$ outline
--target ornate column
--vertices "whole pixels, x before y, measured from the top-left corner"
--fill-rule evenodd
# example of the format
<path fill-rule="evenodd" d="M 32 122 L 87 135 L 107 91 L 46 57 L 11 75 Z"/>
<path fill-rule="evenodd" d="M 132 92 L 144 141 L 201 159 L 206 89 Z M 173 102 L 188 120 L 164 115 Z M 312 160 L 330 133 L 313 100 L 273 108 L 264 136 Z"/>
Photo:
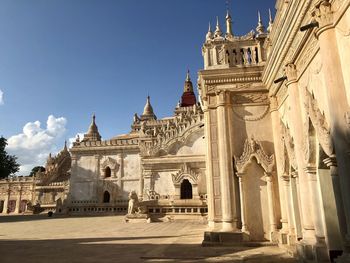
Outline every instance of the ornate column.
<path fill-rule="evenodd" d="M 319 25 L 316 35 L 319 41 L 320 51 L 323 63 L 322 65 L 324 74 L 330 118 L 331 137 L 334 144 L 338 166 L 339 180 L 343 204 L 343 208 L 337 206 L 337 210 L 344 209 L 346 224 L 346 238 L 345 242 L 348 243 L 350 239 L 350 180 L 349 175 L 350 167 L 349 144 L 348 140 L 349 136 L 349 131 L 345 117 L 346 113 L 349 109 L 344 79 L 341 64 L 339 50 L 337 45 L 335 27 L 333 19 L 333 15 L 332 4 L 326 0 L 317 2 L 313 14 Z M 350 253 L 350 248 L 348 244 L 347 252 Z"/>
<path fill-rule="evenodd" d="M 146 199 L 148 198 L 148 194 L 147 196 L 148 191 L 152 191 L 154 190 L 153 187 L 152 176 L 152 172 L 150 171 L 144 171 L 143 173 L 144 187 L 143 198 Z M 180 194 L 178 198 L 179 200 L 180 196 Z"/>
<path fill-rule="evenodd" d="M 291 245 L 295 244 L 296 240 L 295 217 L 294 219 L 293 203 L 292 194 L 290 181 L 290 177 L 286 174 L 284 174 L 281 178 L 283 182 L 284 194 L 286 198 L 287 208 L 288 224 L 289 228 L 288 239 L 288 244 Z"/>
<path fill-rule="evenodd" d="M 72 163 L 71 170 L 70 189 L 69 194 L 67 198 L 67 203 L 70 204 L 73 198 L 73 200 L 75 199 L 75 195 L 76 193 L 72 191 L 72 187 L 71 187 L 74 183 L 75 179 L 76 181 L 78 177 L 78 157 L 76 154 L 72 154 L 71 157 Z M 37 196 L 36 200 L 38 200 L 40 199 L 40 195 L 41 194 L 37 193 L 38 196 Z"/>
<path fill-rule="evenodd" d="M 249 233 L 246 222 L 245 202 L 244 195 L 243 178 L 243 174 L 237 172 L 236 174 L 238 178 L 239 182 L 240 199 L 241 217 L 242 229 L 240 230 L 244 233 L 247 233 L 249 236 Z"/>
<path fill-rule="evenodd" d="M 272 174 L 268 173 L 265 172 L 264 175 L 265 175 L 265 179 L 267 183 L 267 188 L 268 206 L 269 212 L 270 232 L 270 241 L 273 242 L 277 241 L 277 228 L 275 211 L 274 202 L 273 183 L 272 178 Z"/>
<path fill-rule="evenodd" d="M 291 178 L 292 182 L 291 186 L 292 196 L 293 208 L 295 223 L 297 239 L 302 238 L 302 233 L 303 229 L 302 222 L 302 216 L 300 212 L 301 203 L 300 197 L 299 180 L 299 176 L 297 171 L 293 171 L 292 173 L 291 171 Z"/>
<path fill-rule="evenodd" d="M 237 230 L 237 227 L 234 221 L 235 217 L 234 214 L 233 169 L 232 156 L 230 146 L 230 138 L 229 127 L 230 123 L 228 119 L 228 114 L 227 109 L 230 105 L 230 97 L 228 91 L 218 91 L 217 96 L 217 107 L 218 129 L 218 133 L 219 159 L 220 181 L 220 186 L 222 198 L 221 200 L 222 210 L 222 227 L 221 231 L 225 232 L 229 232 Z"/>
<path fill-rule="evenodd" d="M 324 234 L 323 218 L 322 213 L 321 203 L 319 190 L 316 173 L 316 167 L 311 166 L 307 166 L 304 170 L 305 171 L 308 178 L 308 182 L 310 191 L 311 201 L 311 205 L 314 221 L 315 231 L 317 242 L 318 243 L 324 244 L 325 235 Z"/>
<path fill-rule="evenodd" d="M 204 134 L 206 142 L 205 144 L 206 146 L 206 175 L 207 193 L 208 199 L 207 197 L 208 213 L 208 224 L 209 230 L 214 230 L 215 228 L 215 223 L 214 219 L 215 215 L 214 206 L 214 194 L 213 177 L 212 179 L 213 174 L 212 169 L 213 169 L 212 165 L 212 161 L 211 136 L 210 123 L 211 125 L 210 114 L 208 107 L 208 97 L 202 97 L 203 104 L 204 120 L 205 125 L 204 128 Z"/>
<path fill-rule="evenodd" d="M 295 64 L 290 63 L 285 66 L 285 72 L 287 77 L 287 81 L 286 85 L 288 89 L 288 97 L 290 110 L 289 117 L 291 121 L 290 123 L 291 133 L 293 137 L 296 151 L 295 151 L 298 168 L 300 184 L 299 186 L 300 202 L 302 214 L 303 228 L 303 235 L 304 241 L 310 242 L 312 243 L 316 242 L 314 228 L 313 216 L 311 212 L 309 193 L 309 189 L 307 185 L 307 180 L 305 172 L 303 169 L 305 165 L 304 162 L 302 153 L 303 151 L 303 133 L 304 135 L 301 108 L 300 97 L 297 80 L 297 72 Z"/>
<path fill-rule="evenodd" d="M 141 171 L 139 183 L 139 194 L 138 196 L 141 201 L 143 200 L 144 194 L 144 176 L 143 171 Z"/>
<path fill-rule="evenodd" d="M 23 187 L 19 186 L 17 196 L 15 209 L 14 213 L 19 213 L 20 211 L 20 204 L 21 200 L 22 188 Z"/>
<path fill-rule="evenodd" d="M 9 187 L 6 191 L 7 194 L 6 194 L 4 202 L 4 206 L 3 209 L 2 214 L 7 214 L 8 206 L 10 191 Z"/>
<path fill-rule="evenodd" d="M 346 233 L 346 222 L 345 213 L 343 207 L 344 207 L 341 189 L 339 178 L 337 165 L 337 161 L 335 156 L 331 156 L 323 160 L 323 161 L 330 169 L 330 173 L 331 177 L 334 196 L 335 202 L 335 212 L 338 218 L 338 220 L 339 226 L 338 224 L 339 233 L 331 233 L 333 237 L 335 243 L 339 243 L 336 241 L 338 241 L 337 234 L 341 235 L 343 251 L 344 249 L 345 253 L 348 249 L 349 241 L 347 240 Z M 334 223 L 332 227 L 336 227 Z M 332 242 L 333 240 L 329 241 Z M 333 217 L 335 216 L 334 214 Z"/>
<path fill-rule="evenodd" d="M 99 179 L 101 175 L 100 174 L 100 155 L 97 154 L 93 157 L 95 157 L 95 171 L 97 181 Z"/>
<path fill-rule="evenodd" d="M 122 196 L 123 189 L 122 188 L 122 179 L 124 171 L 123 170 L 124 166 L 123 159 L 123 153 L 118 153 L 117 158 L 117 163 L 119 164 L 119 168 L 116 174 L 118 180 L 117 183 L 119 191 L 118 192 L 118 198 L 121 198 Z"/>
<path fill-rule="evenodd" d="M 288 205 L 287 201 L 288 199 L 286 191 L 282 191 L 282 184 L 285 167 L 285 159 L 286 157 L 284 153 L 284 149 L 283 145 L 282 136 L 278 106 L 277 98 L 274 96 L 270 98 L 270 110 L 272 122 L 272 127 L 274 142 L 274 150 L 277 162 L 276 163 L 278 181 L 281 211 L 281 217 L 282 227 L 281 232 L 287 232 L 288 230 L 289 220 L 287 215 Z"/>

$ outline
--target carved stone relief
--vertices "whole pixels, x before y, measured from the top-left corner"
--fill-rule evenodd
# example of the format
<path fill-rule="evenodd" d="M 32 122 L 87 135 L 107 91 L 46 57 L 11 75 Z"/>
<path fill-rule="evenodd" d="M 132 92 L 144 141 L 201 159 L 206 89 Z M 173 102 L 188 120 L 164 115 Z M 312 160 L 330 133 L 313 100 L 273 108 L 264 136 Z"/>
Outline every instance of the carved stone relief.
<path fill-rule="evenodd" d="M 252 136 L 250 139 L 246 139 L 244 146 L 244 149 L 242 154 L 239 158 L 235 156 L 235 163 L 237 170 L 238 173 L 243 173 L 246 167 L 251 161 L 252 158 L 255 157 L 257 161 L 262 167 L 266 173 L 271 173 L 274 167 L 275 162 L 274 159 L 274 155 L 268 156 L 264 150 L 262 146 L 261 142 L 256 141 Z"/>

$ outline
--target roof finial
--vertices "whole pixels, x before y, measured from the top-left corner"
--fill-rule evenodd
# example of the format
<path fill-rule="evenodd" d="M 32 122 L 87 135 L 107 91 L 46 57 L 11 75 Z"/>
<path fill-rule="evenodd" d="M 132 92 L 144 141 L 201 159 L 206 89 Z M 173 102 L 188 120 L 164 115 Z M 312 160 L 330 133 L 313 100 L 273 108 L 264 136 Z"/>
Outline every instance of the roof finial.
<path fill-rule="evenodd" d="M 216 29 L 214 33 L 214 37 L 217 38 L 217 37 L 221 37 L 222 33 L 220 28 L 218 16 L 217 15 Z"/>
<path fill-rule="evenodd" d="M 272 30 L 273 22 L 272 18 L 271 9 L 269 9 L 269 25 L 267 29 L 268 32 L 270 33 Z"/>
<path fill-rule="evenodd" d="M 65 140 L 64 147 L 64 151 L 67 151 L 67 140 Z"/>
<path fill-rule="evenodd" d="M 260 12 L 259 10 L 258 12 L 258 24 L 256 30 L 258 33 L 259 34 L 263 34 L 265 30 L 264 26 L 263 26 L 261 17 Z"/>
<path fill-rule="evenodd" d="M 208 31 L 206 35 L 206 39 L 207 41 L 212 39 L 213 38 L 213 34 L 211 30 L 211 24 L 209 21 L 209 26 Z"/>
<path fill-rule="evenodd" d="M 232 37 L 233 33 L 232 35 L 232 21 L 231 16 L 229 10 L 229 4 L 228 0 L 226 2 L 227 15 L 226 13 L 226 38 L 228 37 Z"/>
<path fill-rule="evenodd" d="M 191 81 L 190 76 L 190 72 L 188 68 L 186 76 L 186 82 L 187 82 Z"/>

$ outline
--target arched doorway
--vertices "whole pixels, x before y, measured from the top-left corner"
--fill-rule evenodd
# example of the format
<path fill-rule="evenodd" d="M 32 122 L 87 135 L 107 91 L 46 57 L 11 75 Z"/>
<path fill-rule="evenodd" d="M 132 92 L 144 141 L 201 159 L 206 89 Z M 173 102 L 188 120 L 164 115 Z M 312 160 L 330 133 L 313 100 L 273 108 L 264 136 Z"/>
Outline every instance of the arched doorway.
<path fill-rule="evenodd" d="M 109 203 L 110 201 L 110 193 L 107 191 L 105 191 L 103 197 L 103 203 Z"/>
<path fill-rule="evenodd" d="M 192 185 L 189 181 L 188 179 L 184 179 L 181 184 L 180 200 L 181 199 L 192 199 L 193 197 L 192 189 Z"/>
<path fill-rule="evenodd" d="M 109 166 L 108 165 L 105 169 L 105 175 L 106 179 L 107 177 L 111 177 L 111 170 Z"/>

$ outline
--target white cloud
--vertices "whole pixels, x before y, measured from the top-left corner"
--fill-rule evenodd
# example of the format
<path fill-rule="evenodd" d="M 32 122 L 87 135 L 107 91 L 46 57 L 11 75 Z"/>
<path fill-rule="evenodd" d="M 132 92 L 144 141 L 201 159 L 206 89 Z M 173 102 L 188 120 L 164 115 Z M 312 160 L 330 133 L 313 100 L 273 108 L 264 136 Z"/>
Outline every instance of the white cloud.
<path fill-rule="evenodd" d="M 2 90 L 0 90 L 0 105 L 3 105 L 4 103 L 4 95 Z"/>
<path fill-rule="evenodd" d="M 52 115 L 47 118 L 46 127 L 41 127 L 40 121 L 30 122 L 23 127 L 23 133 L 12 136 L 8 139 L 7 151 L 11 154 L 18 156 L 18 161 L 21 165 L 19 174 L 23 175 L 27 175 L 34 166 L 40 165 L 44 166 L 49 153 L 57 153 L 63 146 L 57 144 L 65 133 L 67 121 L 66 118 L 62 117 L 57 118 Z"/>

